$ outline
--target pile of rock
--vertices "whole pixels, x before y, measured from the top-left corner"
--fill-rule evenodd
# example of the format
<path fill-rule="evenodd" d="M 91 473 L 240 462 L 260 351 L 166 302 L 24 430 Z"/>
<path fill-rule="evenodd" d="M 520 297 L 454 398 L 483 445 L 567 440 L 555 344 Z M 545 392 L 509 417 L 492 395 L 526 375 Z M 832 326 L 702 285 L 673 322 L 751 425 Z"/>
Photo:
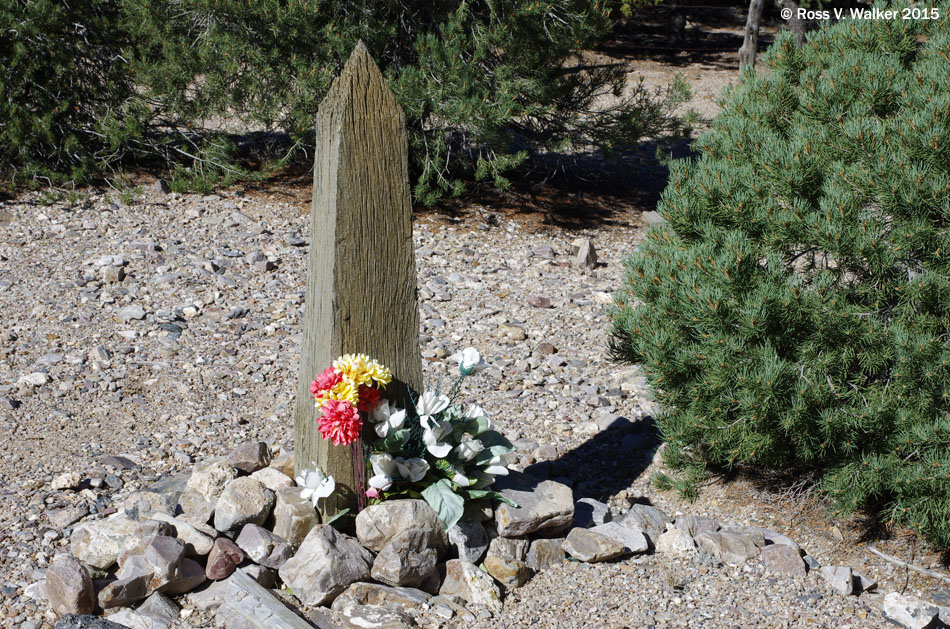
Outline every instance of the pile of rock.
<path fill-rule="evenodd" d="M 316 511 L 292 481 L 292 455 L 273 460 L 265 443 L 253 443 L 237 449 L 228 457 L 199 462 L 190 474 L 167 478 L 146 490 L 130 494 L 116 513 L 75 526 L 70 541 L 71 554 L 58 555 L 35 590 L 42 590 L 59 629 L 85 626 L 166 628 L 185 618 L 188 624 L 214 623 L 226 627 L 307 627 L 314 626 L 390 627 L 411 626 L 424 615 L 438 619 L 489 617 L 500 611 L 505 593 L 526 583 L 534 574 L 565 561 L 600 562 L 653 551 L 678 556 L 700 555 L 710 561 L 737 565 L 757 559 L 770 572 L 803 577 L 817 568 L 833 590 L 850 595 L 874 588 L 876 583 L 845 566 L 821 566 L 791 539 L 768 529 L 730 526 L 713 519 L 689 516 L 673 519 L 650 505 L 634 504 L 617 521 L 608 505 L 586 497 L 576 502 L 568 485 L 514 472 L 496 483 L 496 489 L 518 506 L 470 503 L 461 521 L 447 532 L 431 507 L 422 500 L 394 500 L 367 507 L 355 519 L 355 538 L 319 522 Z M 941 608 L 923 609 L 912 600 L 895 594 L 885 600 L 885 614 L 907 627 L 924 627 L 939 616 Z M 173 599 L 188 594 L 183 608 Z M 107 612 L 106 620 L 85 615 Z"/>

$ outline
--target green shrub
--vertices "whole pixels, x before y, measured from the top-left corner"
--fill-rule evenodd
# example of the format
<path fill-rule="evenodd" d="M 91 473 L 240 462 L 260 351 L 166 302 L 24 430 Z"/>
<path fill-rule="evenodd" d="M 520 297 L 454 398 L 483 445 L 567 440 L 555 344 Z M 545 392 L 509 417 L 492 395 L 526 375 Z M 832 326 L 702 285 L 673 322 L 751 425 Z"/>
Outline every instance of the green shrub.
<path fill-rule="evenodd" d="M 844 21 L 809 35 L 809 45 L 797 49 L 788 35 L 780 36 L 764 58 L 768 69 L 758 77 L 749 73 L 727 96 L 713 129 L 697 141 L 698 159 L 675 163 L 658 209 L 669 223 L 652 228 L 637 252 L 628 260 L 625 283 L 614 312 L 613 355 L 645 366 L 661 393 L 665 410 L 658 419 L 671 465 L 693 471 L 708 465 L 817 470 L 840 511 L 869 510 L 896 524 L 908 525 L 942 545 L 950 544 L 950 159 L 950 23 L 945 5 L 938 20 Z"/>
<path fill-rule="evenodd" d="M 19 182 L 39 179 L 53 183 L 85 178 L 90 172 L 105 170 L 120 161 L 130 147 L 130 142 L 141 135 L 144 111 L 134 94 L 124 51 L 127 41 L 121 26 L 120 0 L 72 0 L 68 3 L 51 0 L 13 0 L 0 4 L 0 176 Z"/>

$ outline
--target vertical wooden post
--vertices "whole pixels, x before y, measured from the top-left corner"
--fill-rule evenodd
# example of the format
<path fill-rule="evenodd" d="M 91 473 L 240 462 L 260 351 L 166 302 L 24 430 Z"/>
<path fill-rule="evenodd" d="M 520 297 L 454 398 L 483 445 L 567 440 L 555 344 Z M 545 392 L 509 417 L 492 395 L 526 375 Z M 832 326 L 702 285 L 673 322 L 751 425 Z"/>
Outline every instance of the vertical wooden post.
<path fill-rule="evenodd" d="M 405 116 L 366 47 L 360 41 L 318 109 L 311 230 L 303 336 L 295 415 L 295 471 L 299 473 L 316 465 L 335 478 L 337 491 L 322 504 L 321 515 L 324 519 L 349 506 L 355 514 L 357 502 L 353 450 L 324 440 L 317 429 L 318 414 L 308 387 L 315 376 L 343 353 L 366 353 L 391 368 L 394 379 L 383 395 L 403 402 L 407 387 L 419 392 L 423 380 L 419 350 L 416 275 L 408 178 L 408 153 Z"/>

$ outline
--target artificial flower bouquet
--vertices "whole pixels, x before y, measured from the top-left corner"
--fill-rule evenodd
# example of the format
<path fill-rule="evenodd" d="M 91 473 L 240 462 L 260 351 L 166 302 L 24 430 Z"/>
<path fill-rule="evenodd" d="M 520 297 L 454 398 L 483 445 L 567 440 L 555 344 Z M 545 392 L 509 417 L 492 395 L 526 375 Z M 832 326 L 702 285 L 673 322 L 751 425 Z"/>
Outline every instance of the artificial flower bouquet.
<path fill-rule="evenodd" d="M 354 444 L 363 434 L 364 446 L 363 459 L 372 469 L 365 495 L 375 501 L 395 497 L 423 498 L 436 511 L 447 530 L 461 518 L 466 500 L 490 497 L 509 502 L 490 488 L 496 476 L 508 474 L 508 457 L 514 450 L 512 444 L 492 427 L 485 411 L 476 404 L 463 405 L 453 401 L 465 378 L 484 369 L 487 365 L 474 348 L 468 348 L 451 356 L 459 365 L 459 376 L 447 393 L 441 393 L 441 386 L 425 391 L 415 400 L 402 401 L 385 399 L 383 391 L 392 378 L 391 371 L 363 354 L 343 355 L 313 381 L 311 391 L 322 416 L 317 419 L 320 435 L 338 445 Z M 372 424 L 372 430 L 363 431 L 363 419 Z"/>

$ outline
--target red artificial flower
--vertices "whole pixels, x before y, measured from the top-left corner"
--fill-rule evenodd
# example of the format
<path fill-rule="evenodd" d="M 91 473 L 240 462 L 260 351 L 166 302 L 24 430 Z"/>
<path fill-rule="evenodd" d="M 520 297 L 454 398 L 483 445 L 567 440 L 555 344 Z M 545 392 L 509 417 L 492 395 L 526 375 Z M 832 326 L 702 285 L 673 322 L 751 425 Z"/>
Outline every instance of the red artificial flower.
<path fill-rule="evenodd" d="M 322 408 L 322 415 L 318 420 L 318 429 L 324 439 L 331 440 L 335 446 L 348 445 L 356 440 L 360 435 L 362 424 L 357 408 L 348 402 L 341 400 L 335 400 L 331 399 L 326 402 Z"/>
<path fill-rule="evenodd" d="M 358 410 L 364 412 L 369 412 L 376 408 L 382 395 L 378 389 L 364 385 L 359 386 L 359 399 Z"/>
<path fill-rule="evenodd" d="M 310 391 L 315 398 L 322 393 L 331 389 L 342 380 L 342 375 L 331 367 L 326 369 L 320 374 L 316 378 L 310 385 Z"/>

